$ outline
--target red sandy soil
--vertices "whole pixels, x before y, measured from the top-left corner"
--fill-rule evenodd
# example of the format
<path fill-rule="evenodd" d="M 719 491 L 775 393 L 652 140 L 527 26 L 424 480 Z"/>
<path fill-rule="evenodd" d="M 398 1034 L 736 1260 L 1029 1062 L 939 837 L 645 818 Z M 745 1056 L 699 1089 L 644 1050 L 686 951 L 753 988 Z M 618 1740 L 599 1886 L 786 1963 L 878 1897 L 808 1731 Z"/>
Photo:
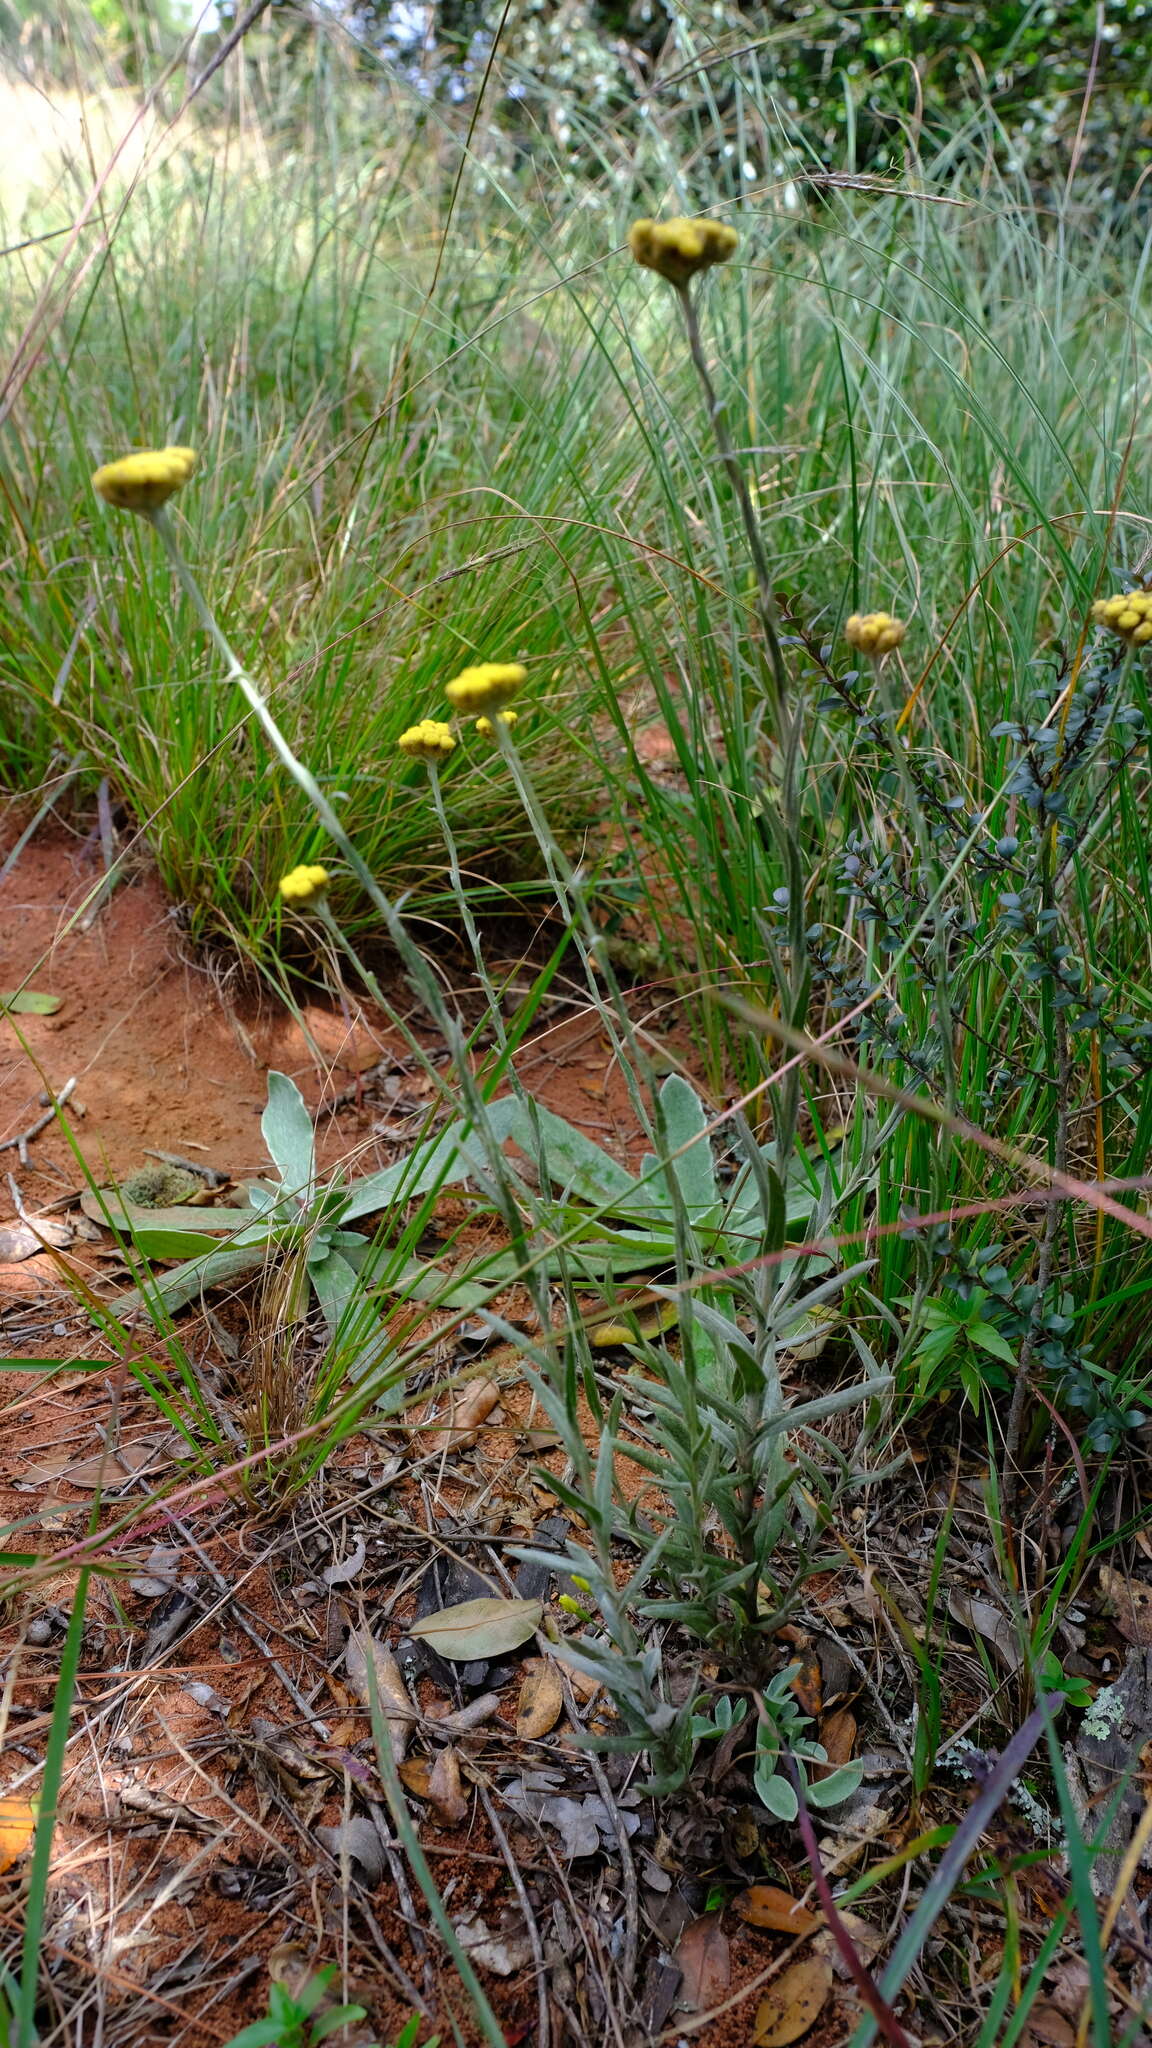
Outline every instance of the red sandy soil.
<path fill-rule="evenodd" d="M 49 1891 L 50 1961 L 61 1968 L 61 2013 L 94 1998 L 71 2035 L 117 2042 L 221 2042 L 265 2009 L 269 1958 L 294 1943 L 306 1969 L 339 1957 L 347 1910 L 328 1863 L 315 1866 L 307 1915 L 235 1895 L 246 1870 L 315 1857 L 312 1829 L 339 1823 L 346 1808 L 337 1770 L 301 1826 L 268 1792 L 247 1762 L 253 1715 L 315 1743 L 269 1660 L 275 1657 L 324 1718 L 340 1751 L 371 1759 L 368 1723 L 340 1687 L 340 1633 L 361 1615 L 361 1590 L 302 1601 L 298 1582 L 310 1575 L 291 1528 L 247 1509 L 236 1495 L 201 1489 L 183 1524 L 202 1547 L 194 1556 L 164 1516 L 122 1539 L 124 1577 L 94 1579 Z M 41 1115 L 40 1090 L 76 1080 L 71 1136 L 98 1183 L 124 1177 L 154 1148 L 243 1175 L 264 1165 L 259 1123 L 269 1067 L 292 1075 L 314 1111 L 322 1165 L 370 1171 L 397 1156 L 386 1098 L 357 1079 L 394 1063 L 408 1097 L 432 1094 L 395 1032 L 368 1008 L 307 1002 L 299 1020 L 270 1007 L 230 1007 L 217 978 L 190 956 L 157 881 L 145 871 L 118 888 L 86 931 L 76 921 L 94 877 L 79 840 L 42 833 L 0 887 L 0 991 L 27 985 L 62 999 L 55 1015 L 8 1017 L 0 1044 L 0 1142 L 22 1132 Z M 110 1429 L 122 1445 L 156 1432 L 156 1412 L 102 1348 L 51 1255 L 0 1267 L 0 1313 L 7 1351 L 109 1358 L 109 1371 L 42 1378 L 0 1373 L 0 1514 L 10 1523 L 49 1513 L 20 1540 L 54 1553 L 85 1536 L 93 1495 L 64 1476 L 35 1478 L 63 1446 L 86 1456 Z M 466 1516 L 477 1501 L 504 1542 L 525 1541 L 552 1504 L 531 1466 L 564 1462 L 537 1437 L 541 1415 L 514 1371 L 500 1374 L 500 1404 L 469 1444 L 415 1487 L 400 1480 L 375 1524 L 358 1504 L 397 1460 L 378 1430 L 345 1445 L 308 1499 L 341 1559 L 361 1528 L 384 1557 L 401 1545 L 411 1587 L 428 1559 L 428 1515 Z M 593 1011 L 572 1001 L 546 1011 L 518 1066 L 531 1091 L 622 1158 L 640 1142 L 625 1087 Z M 0 1772 L 5 1790 L 34 1788 L 59 1664 L 59 1638 L 43 1650 L 17 1639 L 37 1615 L 71 1606 L 76 1581 L 64 1558 L 2 1632 L 14 1661 Z M 125 1588 L 155 1544 L 175 1544 L 202 1584 L 207 1563 L 236 1591 L 267 1646 L 262 1656 L 223 1610 L 142 1671 L 139 1645 L 157 1610 Z M 425 1818 L 421 1833 L 441 1888 L 494 1925 L 511 1896 L 503 1857 L 474 1795 L 466 1822 L 454 1831 Z M 7 1173 L 32 1214 L 78 1191 L 84 1177 L 64 1131 L 53 1123 L 29 1143 L 27 1166 L 12 1147 L 0 1151 L 0 1220 L 15 1213 Z M 424 1960 L 388 1876 L 371 1893 L 376 1925 L 404 1968 L 435 2002 L 444 1990 L 471 2040 L 462 1997 L 432 1950 Z M 531 1969 L 505 1981 L 481 1973 L 510 2042 L 536 2042 L 536 2001 Z M 348 1986 L 370 2009 L 368 2040 L 392 2040 L 407 2011 L 387 1970 Z M 731 1991 L 754 1982 L 786 1945 L 782 1938 L 731 1924 Z M 490 1728 L 463 1745 L 486 1777 L 514 1761 L 515 1680 Z M 602 1942 L 619 1916 L 619 1873 L 607 1869 L 597 1898 L 581 1893 L 576 1944 Z M 556 1885 L 542 1848 L 504 1816 L 545 1927 Z M 691 2036 L 700 2048 L 741 2048 L 750 2035 L 756 1995 Z M 0 1874 L 0 1929 L 9 1948 L 22 1911 L 20 1865 Z M 78 1244 L 67 1255 L 106 1290 L 116 1284 L 106 1251 Z M 834 2000 L 809 2037 L 809 2048 L 825 2048 L 845 2034 Z M 412 1595 L 372 1617 L 378 1634 L 394 1633 Z M 562 1721 L 538 1761 L 571 1757 Z M 187 1691 L 207 1683 L 226 1705 L 227 1719 Z M 140 1794 L 167 1803 L 150 1816 L 130 1804 Z M 422 1440 L 397 1425 L 410 1459 Z M 443 1403 L 424 1422 L 443 1424 Z"/>

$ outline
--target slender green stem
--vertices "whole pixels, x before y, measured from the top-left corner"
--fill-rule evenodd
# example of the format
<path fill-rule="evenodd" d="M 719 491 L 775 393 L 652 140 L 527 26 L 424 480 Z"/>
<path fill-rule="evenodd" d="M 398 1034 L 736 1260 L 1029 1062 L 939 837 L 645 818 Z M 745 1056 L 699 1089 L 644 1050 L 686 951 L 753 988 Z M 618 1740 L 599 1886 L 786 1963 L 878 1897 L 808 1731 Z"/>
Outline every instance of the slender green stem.
<path fill-rule="evenodd" d="M 502 1148 L 492 1133 L 484 1102 L 469 1060 L 466 1037 L 458 1017 L 451 1010 L 429 964 L 413 940 L 401 913 L 377 882 L 310 770 L 297 758 L 280 729 L 264 697 L 231 648 L 182 553 L 166 506 L 147 515 L 156 529 L 172 567 L 206 633 L 224 660 L 229 678 L 242 693 L 277 757 L 307 798 L 320 821 L 379 913 L 415 990 L 436 1023 L 449 1052 L 469 1120 L 483 1143 L 492 1180 L 491 1192 L 516 1249 L 523 1255 L 525 1248 L 523 1225 Z M 333 919 L 328 926 L 363 975 L 363 966 Z M 379 999 L 379 984 L 372 976 L 367 985 Z M 386 1014 L 394 1015 L 393 1007 L 384 1002 Z"/>
<path fill-rule="evenodd" d="M 436 763 L 430 760 L 427 765 L 429 782 L 441 832 L 449 858 L 450 885 L 467 935 L 478 979 L 488 1006 L 491 1024 L 502 1053 L 506 1048 L 507 1038 L 501 1004 L 488 972 L 481 945 L 479 933 L 464 884 L 455 838 L 448 817 Z"/>
<path fill-rule="evenodd" d="M 787 675 L 780 641 L 776 608 L 769 565 L 763 539 L 744 473 L 729 435 L 722 403 L 714 387 L 703 346 L 696 308 L 690 285 L 675 286 L 684 318 L 692 361 L 705 395 L 712 430 L 742 518 L 757 585 L 758 604 L 770 666 L 781 709 L 786 701 Z"/>
<path fill-rule="evenodd" d="M 39 1962 L 53 1840 L 58 1813 L 58 1801 L 68 1740 L 71 1710 L 82 1647 L 90 1569 L 80 1569 L 62 1653 L 41 1784 L 37 1822 L 24 1909 L 24 1932 L 19 2001 L 13 2017 L 12 2048 L 33 2048 L 36 2041 L 35 2016 Z"/>

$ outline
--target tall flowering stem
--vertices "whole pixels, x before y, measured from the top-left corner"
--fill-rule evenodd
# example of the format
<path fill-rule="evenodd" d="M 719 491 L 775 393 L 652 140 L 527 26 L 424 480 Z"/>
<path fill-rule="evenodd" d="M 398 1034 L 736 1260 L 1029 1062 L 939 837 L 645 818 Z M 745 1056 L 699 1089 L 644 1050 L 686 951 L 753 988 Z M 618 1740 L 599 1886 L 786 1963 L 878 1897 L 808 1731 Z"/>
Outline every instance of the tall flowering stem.
<path fill-rule="evenodd" d="M 397 907 L 379 885 L 309 768 L 298 759 L 281 731 L 264 696 L 231 649 L 181 550 L 165 505 L 154 509 L 140 508 L 156 530 L 169 561 L 200 622 L 225 664 L 229 678 L 240 691 L 281 763 L 309 801 L 317 817 L 380 914 L 412 984 L 444 1037 L 469 1118 L 485 1148 L 491 1177 L 490 1191 L 518 1251 L 524 1244 L 523 1224 L 514 1200 L 501 1147 L 492 1134 L 481 1093 L 472 1070 L 460 1021 L 452 1012 L 429 965 L 412 938 Z M 324 923 L 363 976 L 371 993 L 394 1018 L 394 1010 L 383 997 L 375 977 L 367 973 L 325 904 L 316 906 Z"/>
<path fill-rule="evenodd" d="M 729 434 L 722 402 L 714 386 L 704 350 L 697 311 L 690 281 L 673 283 L 684 319 L 691 358 L 706 400 L 711 427 L 741 515 L 757 586 L 758 607 L 779 707 L 783 708 L 786 699 L 787 677 L 779 635 L 778 620 L 766 550 L 744 472 Z"/>

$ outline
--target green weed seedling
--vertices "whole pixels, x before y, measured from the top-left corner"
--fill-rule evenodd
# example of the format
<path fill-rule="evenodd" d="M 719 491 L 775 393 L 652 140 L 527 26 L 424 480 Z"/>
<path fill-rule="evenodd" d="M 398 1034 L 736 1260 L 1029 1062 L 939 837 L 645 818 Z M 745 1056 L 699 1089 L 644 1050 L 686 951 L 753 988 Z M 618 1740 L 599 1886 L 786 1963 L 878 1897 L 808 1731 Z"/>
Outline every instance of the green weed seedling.
<path fill-rule="evenodd" d="M 361 2021 L 367 2016 L 365 2007 L 356 2004 L 325 2006 L 329 1986 L 336 1974 L 335 1966 L 329 1966 L 316 1973 L 294 1993 L 282 1982 L 270 1982 L 267 2015 L 243 2028 L 227 2043 L 227 2048 L 312 2048 L 342 2027 Z"/>

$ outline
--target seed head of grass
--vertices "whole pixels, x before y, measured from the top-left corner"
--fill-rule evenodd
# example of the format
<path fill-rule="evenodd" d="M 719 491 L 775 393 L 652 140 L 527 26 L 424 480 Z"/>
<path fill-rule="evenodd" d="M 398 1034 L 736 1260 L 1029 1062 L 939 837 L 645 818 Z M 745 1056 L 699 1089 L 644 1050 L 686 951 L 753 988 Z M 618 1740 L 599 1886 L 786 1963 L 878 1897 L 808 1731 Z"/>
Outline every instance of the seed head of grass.
<path fill-rule="evenodd" d="M 279 892 L 283 902 L 293 908 L 302 910 L 310 908 L 319 903 L 325 895 L 329 884 L 328 871 L 321 865 L 300 865 L 284 876 L 279 883 Z"/>
<path fill-rule="evenodd" d="M 906 636 L 907 625 L 883 610 L 871 613 L 850 615 L 845 624 L 845 635 L 851 647 L 878 660 L 898 647 Z"/>
<path fill-rule="evenodd" d="M 677 217 L 661 223 L 645 218 L 636 221 L 629 230 L 628 241 L 631 252 L 637 263 L 656 272 L 678 287 L 685 286 L 698 271 L 730 259 L 740 239 L 735 229 L 725 223 L 706 218 L 696 219 Z"/>
<path fill-rule="evenodd" d="M 104 465 L 93 474 L 92 483 L 97 493 L 115 508 L 148 514 L 158 509 L 191 477 L 198 463 L 197 452 L 188 447 L 173 446 L 162 449 L 139 451 Z"/>
<path fill-rule="evenodd" d="M 526 670 L 519 663 L 498 663 L 488 662 L 466 668 L 446 685 L 446 694 L 455 711 L 462 715 L 500 710 L 515 696 L 526 680 Z"/>
<path fill-rule="evenodd" d="M 1152 592 L 1137 590 L 1110 596 L 1093 604 L 1091 614 L 1093 621 L 1117 633 L 1131 646 L 1142 646 L 1152 641 Z"/>
<path fill-rule="evenodd" d="M 455 749 L 456 741 L 449 725 L 432 719 L 425 719 L 402 732 L 397 743 L 399 751 L 412 758 L 434 763 L 445 760 Z"/>

